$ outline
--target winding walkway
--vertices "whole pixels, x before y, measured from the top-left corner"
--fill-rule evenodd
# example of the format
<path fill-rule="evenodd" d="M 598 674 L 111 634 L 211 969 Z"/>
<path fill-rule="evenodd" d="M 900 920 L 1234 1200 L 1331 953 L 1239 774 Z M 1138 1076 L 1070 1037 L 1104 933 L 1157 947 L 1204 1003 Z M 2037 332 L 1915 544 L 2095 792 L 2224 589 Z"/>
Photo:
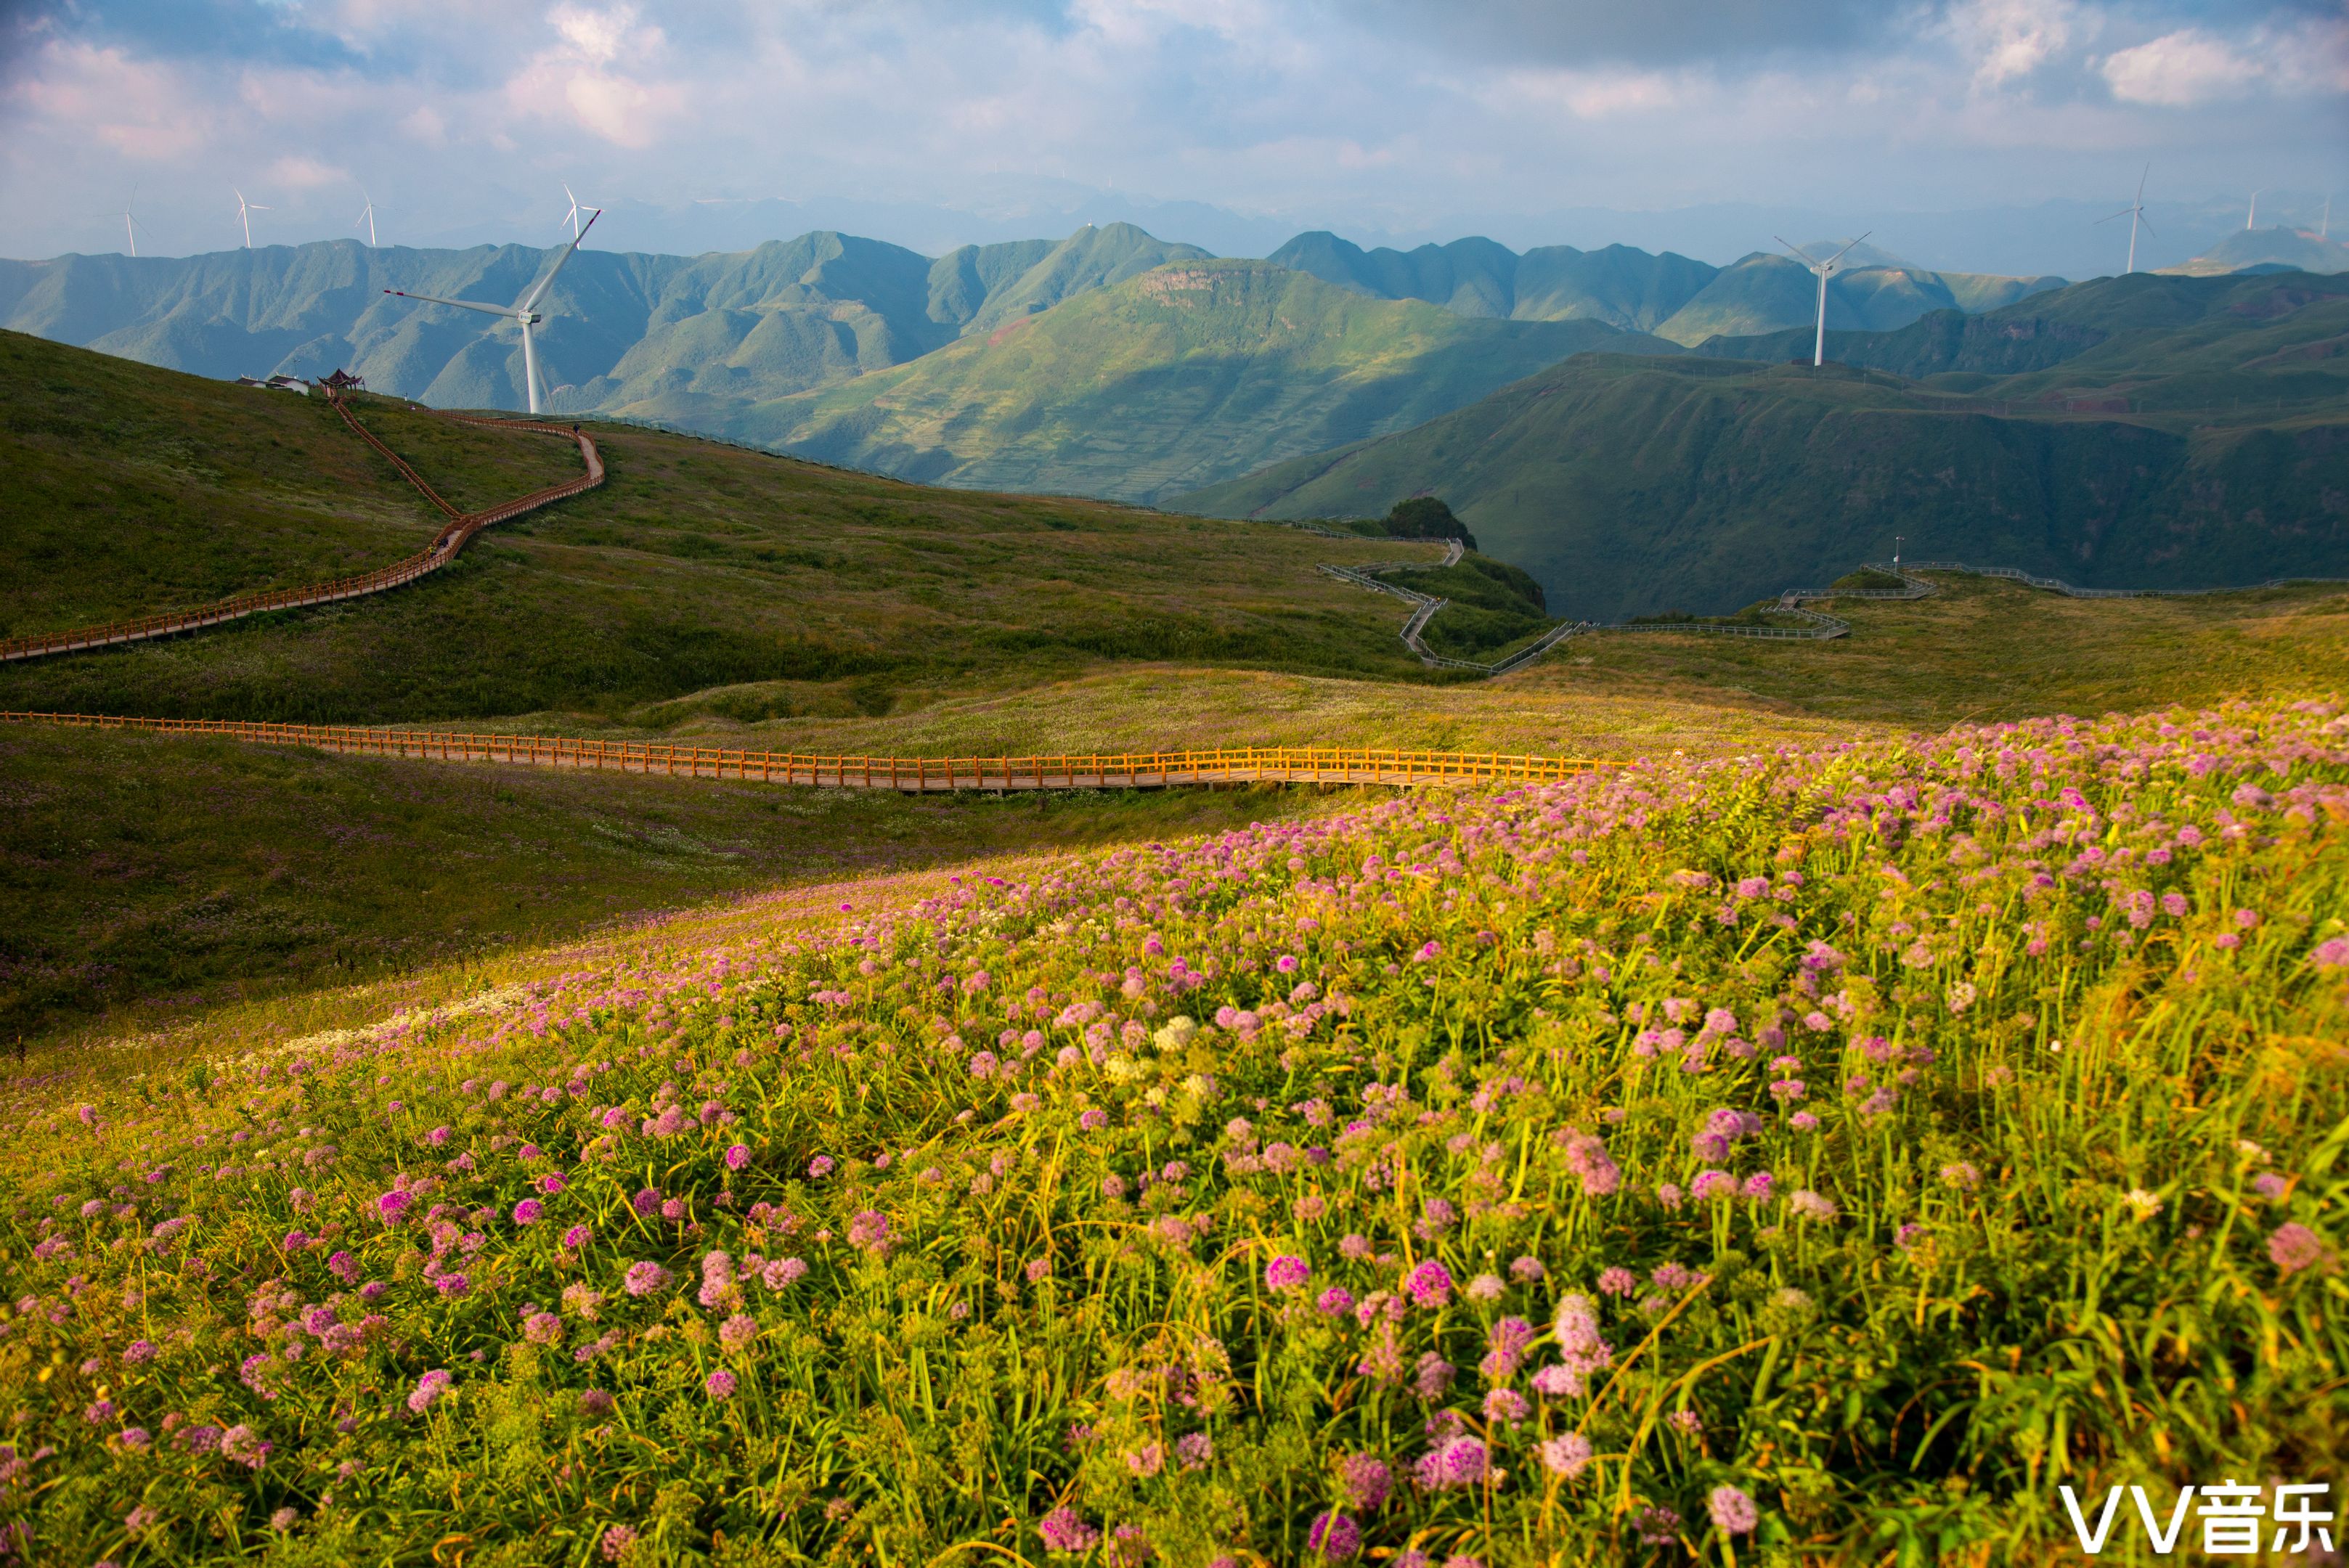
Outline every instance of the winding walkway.
<path fill-rule="evenodd" d="M 405 585 L 450 563 L 481 530 L 602 485 L 606 471 L 592 437 L 575 428 L 538 421 L 439 415 L 450 422 L 488 428 L 541 433 L 575 441 L 585 469 L 580 478 L 533 492 L 481 512 L 464 513 L 438 493 L 410 465 L 365 427 L 343 397 L 329 391 L 329 403 L 356 434 L 378 451 L 448 520 L 435 538 L 419 552 L 375 571 L 312 585 L 248 593 L 194 610 L 167 613 L 91 626 L 0 641 L 0 662 L 21 660 L 179 634 L 273 611 L 328 603 L 379 593 Z"/>
<path fill-rule="evenodd" d="M 1553 782 L 1607 766 L 1595 760 L 1522 755 L 1330 748 L 1248 748 L 1009 757 L 917 758 L 799 753 L 519 735 L 208 720 L 179 720 L 32 712 L 0 712 L 0 721 L 222 738 L 348 754 L 926 794 L 1070 789 L 1146 789 L 1218 784 L 1268 783 L 1414 787 L 1472 784 Z"/>

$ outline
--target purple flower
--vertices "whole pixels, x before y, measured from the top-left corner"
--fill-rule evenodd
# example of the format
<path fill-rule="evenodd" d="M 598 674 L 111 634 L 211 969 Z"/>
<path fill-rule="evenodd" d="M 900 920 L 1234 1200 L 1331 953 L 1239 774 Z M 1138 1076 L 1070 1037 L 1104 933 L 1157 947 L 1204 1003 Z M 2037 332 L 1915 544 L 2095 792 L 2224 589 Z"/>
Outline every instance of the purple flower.
<path fill-rule="evenodd" d="M 1375 1512 L 1382 1506 L 1392 1487 L 1392 1471 L 1384 1461 L 1369 1453 L 1356 1453 L 1342 1462 L 1340 1474 L 1340 1491 L 1344 1501 L 1360 1512 Z"/>
<path fill-rule="evenodd" d="M 2277 1228 L 2269 1238 L 2268 1250 L 2271 1259 L 2282 1272 L 2287 1274 L 2318 1265 L 2327 1258 L 2328 1250 L 2317 1233 L 2304 1223 L 2290 1222 Z"/>
<path fill-rule="evenodd" d="M 1488 1391 L 1483 1404 L 1483 1413 L 1487 1422 L 1509 1425 L 1524 1420 L 1529 1413 L 1529 1406 L 1524 1397 L 1511 1388 L 1496 1387 Z"/>
<path fill-rule="evenodd" d="M 400 1222 L 414 1202 L 413 1195 L 404 1191 L 394 1190 L 377 1198 L 376 1204 L 380 1218 L 385 1224 L 395 1224 Z"/>
<path fill-rule="evenodd" d="M 1404 1276 L 1401 1285 L 1416 1305 L 1424 1307 L 1439 1307 L 1447 1301 L 1454 1285 L 1453 1278 L 1444 1265 L 1430 1258 L 1419 1264 Z"/>
<path fill-rule="evenodd" d="M 1309 1553 L 1334 1562 L 1352 1559 L 1361 1548 L 1361 1529 L 1350 1517 L 1342 1512 L 1328 1511 L 1315 1517 L 1309 1532 L 1308 1546 Z"/>
<path fill-rule="evenodd" d="M 1100 1540 L 1099 1532 L 1072 1510 L 1062 1506 L 1049 1511 L 1039 1522 L 1038 1531 L 1049 1553 L 1073 1553 L 1086 1551 Z"/>
<path fill-rule="evenodd" d="M 1449 1391 L 1455 1376 L 1454 1367 L 1438 1353 L 1431 1351 L 1423 1355 L 1417 1365 L 1413 1383 L 1414 1390 L 1422 1399 L 1432 1402 L 1439 1400 Z"/>
<path fill-rule="evenodd" d="M 450 1386 L 453 1380 L 451 1375 L 444 1369 L 433 1369 L 423 1374 L 407 1398 L 407 1404 L 411 1413 L 422 1415 Z"/>
<path fill-rule="evenodd" d="M 1483 1441 L 1469 1436 L 1458 1436 L 1442 1442 L 1423 1456 L 1413 1470 L 1421 1491 L 1436 1491 L 1480 1484 L 1488 1474 L 1488 1452 Z"/>
<path fill-rule="evenodd" d="M 1349 1291 L 1340 1286 L 1331 1286 L 1321 1293 L 1316 1302 L 1316 1309 L 1324 1315 L 1341 1318 L 1354 1307 L 1354 1298 Z"/>
<path fill-rule="evenodd" d="M 560 1342 L 562 1335 L 561 1318 L 554 1313 L 540 1312 L 527 1316 L 523 1323 L 524 1338 L 531 1343 L 542 1345 L 553 1345 Z"/>
<path fill-rule="evenodd" d="M 565 1190 L 566 1180 L 563 1172 L 554 1171 L 540 1178 L 538 1184 L 540 1191 L 547 1196 L 557 1195 Z"/>
<path fill-rule="evenodd" d="M 1176 1458 L 1181 1469 L 1187 1471 L 1201 1469 L 1212 1462 L 1214 1452 L 1213 1439 L 1207 1432 L 1199 1431 L 1187 1434 L 1177 1439 L 1174 1446 Z"/>
<path fill-rule="evenodd" d="M 1293 1255 L 1282 1254 L 1272 1259 L 1266 1268 L 1267 1287 L 1276 1292 L 1290 1292 L 1303 1288 L 1310 1277 L 1311 1269 L 1304 1259 Z"/>
<path fill-rule="evenodd" d="M 835 1162 L 830 1156 L 819 1155 L 811 1161 L 807 1169 L 809 1176 L 813 1179 L 821 1179 L 828 1175 L 835 1167 Z"/>
<path fill-rule="evenodd" d="M 639 1216 L 649 1217 L 658 1212 L 662 1203 L 662 1196 L 657 1189 L 648 1187 L 638 1191 L 631 1200 L 631 1208 Z"/>
<path fill-rule="evenodd" d="M 1539 1451 L 1544 1465 L 1553 1472 L 1567 1480 L 1577 1479 L 1593 1458 L 1592 1444 L 1579 1432 L 1567 1434 L 1541 1444 Z"/>
<path fill-rule="evenodd" d="M 543 1215 L 543 1205 L 536 1199 L 524 1199 L 516 1203 L 512 1211 L 512 1220 L 515 1224 L 526 1226 L 538 1221 Z"/>
<path fill-rule="evenodd" d="M 615 1408 L 615 1401 L 608 1392 L 592 1387 L 582 1392 L 578 1399 L 578 1410 L 586 1418 L 598 1419 L 610 1416 Z"/>
<path fill-rule="evenodd" d="M 745 1315 L 737 1313 L 727 1318 L 719 1330 L 719 1338 L 722 1347 L 730 1351 L 739 1351 L 748 1346 L 757 1338 L 758 1327 L 755 1320 Z"/>
<path fill-rule="evenodd" d="M 129 1365 L 141 1365 L 152 1360 L 157 1353 L 157 1347 L 151 1341 L 142 1338 L 133 1341 L 123 1349 L 122 1360 Z"/>
<path fill-rule="evenodd" d="M 567 1229 L 562 1239 L 562 1244 L 565 1249 L 575 1252 L 585 1248 L 592 1239 L 592 1228 L 583 1223 Z"/>
<path fill-rule="evenodd" d="M 748 1145 L 738 1143 L 729 1147 L 725 1152 L 724 1160 L 729 1171 L 741 1171 L 750 1162 L 751 1152 Z"/>
<path fill-rule="evenodd" d="M 864 1210 L 853 1216 L 846 1236 L 851 1244 L 870 1251 L 885 1249 L 889 1242 L 891 1226 L 888 1217 L 879 1211 Z"/>
<path fill-rule="evenodd" d="M 721 1368 L 710 1372 L 705 1380 L 704 1387 L 706 1394 L 713 1399 L 728 1399 L 736 1392 L 738 1385 L 735 1375 Z"/>
<path fill-rule="evenodd" d="M 670 1278 L 669 1272 L 656 1263 L 646 1261 L 632 1264 L 625 1273 L 624 1287 L 628 1295 L 641 1297 L 660 1289 Z"/>
<path fill-rule="evenodd" d="M 1598 1289 L 1604 1295 L 1626 1298 L 1637 1290 L 1637 1277 L 1630 1270 L 1619 1266 L 1610 1266 L 1600 1274 L 1597 1281 Z"/>
<path fill-rule="evenodd" d="M 1739 1535 L 1753 1532 L 1759 1522 L 1758 1511 L 1753 1499 L 1743 1491 L 1725 1484 L 1713 1488 L 1708 1498 L 1708 1511 L 1716 1528 L 1727 1535 Z"/>

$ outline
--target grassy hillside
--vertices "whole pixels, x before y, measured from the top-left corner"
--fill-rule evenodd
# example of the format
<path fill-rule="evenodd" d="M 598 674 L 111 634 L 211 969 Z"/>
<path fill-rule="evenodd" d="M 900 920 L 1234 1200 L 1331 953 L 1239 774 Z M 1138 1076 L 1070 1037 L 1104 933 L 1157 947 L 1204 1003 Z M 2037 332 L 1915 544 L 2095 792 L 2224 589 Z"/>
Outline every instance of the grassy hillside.
<path fill-rule="evenodd" d="M 1423 1547 L 1504 1568 L 1651 1561 L 1673 1541 L 1695 1562 L 2055 1563 L 2072 1556 L 2054 1485 L 2169 1498 L 2212 1475 L 2307 1477 L 2349 1445 L 2337 1265 L 2349 1235 L 2337 1080 L 2349 1028 L 2349 720 L 2333 703 L 2118 717 L 1597 774 L 1549 788 L 1458 793 L 1062 860 L 955 888 L 852 890 L 834 923 L 785 906 L 717 936 L 632 942 L 447 1009 L 298 1039 L 251 1035 L 209 1060 L 125 1052 L 142 1072 L 17 1075 L 0 1294 L 18 1304 L 0 1375 L 32 1485 L 0 1493 L 0 1522 L 32 1561 L 535 1563 L 789 1565 L 1022 1559 L 1406 1563 Z"/>
<path fill-rule="evenodd" d="M 1621 244 L 1587 253 L 1569 246 L 1537 247 L 1520 255 L 1487 239 L 1472 238 L 1402 252 L 1383 247 L 1366 251 L 1325 231 L 1299 234 L 1270 254 L 1269 262 L 1375 298 L 1425 300 L 1464 315 L 1537 320 L 1592 319 L 1629 330 L 1651 332 L 1701 290 L 1719 270 L 1670 252 L 1659 256 Z"/>
<path fill-rule="evenodd" d="M 1577 351 L 1602 345 L 1634 352 L 1652 341 L 1595 324 L 1466 319 L 1423 304 L 1377 302 L 1267 263 L 1199 262 L 1164 268 L 961 342 L 923 360 L 823 392 L 754 407 L 723 421 L 728 435 L 934 482 L 1149 499 L 1236 475 L 1256 465 L 1423 420 Z"/>
<path fill-rule="evenodd" d="M 601 711 L 745 680 L 798 683 L 878 712 L 908 682 L 1011 669 L 1038 679 L 1096 659 L 1143 657 L 1409 674 L 1386 607 L 1312 571 L 1317 561 L 1390 559 L 1395 547 L 1087 503 L 937 491 L 657 433 L 615 427 L 598 436 L 612 476 L 605 488 L 483 536 L 450 569 L 393 594 L 259 620 L 191 637 L 0 668 L 0 707 L 209 716 L 417 719 L 561 709 Z M 368 489 L 366 450 L 319 402 L 220 387 L 30 339 L 6 340 L 22 373 L 0 386 L 0 449 L 11 471 L 36 471 L 48 498 L 149 496 L 124 518 L 100 507 L 70 515 L 0 507 L 0 557 L 42 563 L 0 581 L 0 618 L 20 626 L 127 614 L 404 552 L 431 532 L 419 503 L 402 498 L 388 472 Z M 450 438 L 483 468 L 461 484 L 517 495 L 576 457 L 537 437 Z M 296 525 L 328 513 L 346 492 L 392 522 L 326 526 L 306 544 Z M 430 430 L 369 399 L 365 413 L 406 439 Z"/>
<path fill-rule="evenodd" d="M 1304 809 L 1314 797 L 1273 791 L 920 798 L 355 758 L 212 741 L 0 726 L 0 1047 L 81 1026 L 103 1012 L 118 1033 L 164 1026 L 231 1001 L 353 984 L 732 893 L 961 862 L 987 855 L 1214 829 Z"/>
<path fill-rule="evenodd" d="M 1201 511 L 1283 517 L 1363 513 L 1423 490 L 1441 494 L 1489 552 L 1539 578 L 1555 614 L 1601 619 L 1674 610 L 1713 614 L 1889 553 L 1898 534 L 1911 556 L 2018 566 L 2088 585 L 2151 586 L 2252 583 L 2288 573 L 2349 574 L 2349 364 L 2332 349 L 2349 329 L 2349 293 L 2314 279 L 2175 279 L 2141 276 L 2082 284 L 1969 323 L 1944 314 L 1880 338 L 1840 337 L 1837 347 L 1861 365 L 1877 356 L 1931 379 L 1724 359 L 1578 358 L 1420 428 L 1282 464 L 1179 501 Z"/>

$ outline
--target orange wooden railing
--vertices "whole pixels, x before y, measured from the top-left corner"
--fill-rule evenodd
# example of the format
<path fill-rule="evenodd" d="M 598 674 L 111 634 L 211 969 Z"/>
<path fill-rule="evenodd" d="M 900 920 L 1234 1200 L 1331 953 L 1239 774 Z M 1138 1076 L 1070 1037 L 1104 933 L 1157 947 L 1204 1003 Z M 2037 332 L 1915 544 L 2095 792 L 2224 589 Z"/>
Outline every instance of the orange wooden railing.
<path fill-rule="evenodd" d="M 332 405 L 354 431 L 383 456 L 450 521 L 422 552 L 375 571 L 312 585 L 248 593 L 195 610 L 165 613 L 98 625 L 0 640 L 0 663 L 180 634 L 270 611 L 333 603 L 398 587 L 447 565 L 480 531 L 602 484 L 605 468 L 594 441 L 584 430 L 543 422 L 443 416 L 457 423 L 549 434 L 576 442 L 586 470 L 580 478 L 538 490 L 481 512 L 465 513 L 456 509 L 357 419 L 343 398 L 329 394 Z"/>
<path fill-rule="evenodd" d="M 1553 782 L 1604 766 L 1593 760 L 1520 755 L 1328 748 L 1239 748 L 1145 752 L 938 758 L 802 753 L 520 735 L 0 711 L 0 722 L 37 723 L 233 739 L 361 755 L 498 763 L 909 792 L 1134 788 L 1239 782 L 1418 785 Z"/>

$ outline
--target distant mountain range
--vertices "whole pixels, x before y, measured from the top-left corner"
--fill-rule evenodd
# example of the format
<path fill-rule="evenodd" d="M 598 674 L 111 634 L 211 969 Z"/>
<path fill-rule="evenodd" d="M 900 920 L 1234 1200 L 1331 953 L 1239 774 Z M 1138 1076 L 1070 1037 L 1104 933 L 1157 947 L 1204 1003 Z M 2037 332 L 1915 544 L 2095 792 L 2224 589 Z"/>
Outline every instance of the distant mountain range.
<path fill-rule="evenodd" d="M 556 284 L 539 345 L 557 407 L 680 420 L 733 419 L 745 407 L 908 363 L 957 341 L 1168 263 L 1206 260 L 1206 253 L 1122 223 L 1083 228 L 1066 238 L 968 246 L 937 256 L 825 231 L 744 251 L 684 257 L 582 250 Z M 502 303 L 518 297 L 552 253 L 512 245 L 436 252 L 337 242 L 176 258 L 70 255 L 44 262 L 0 262 L 0 325 L 174 368 L 218 377 L 352 369 L 378 389 L 440 406 L 522 406 L 520 346 L 512 332 L 455 311 L 387 299 L 386 288 Z M 1517 253 L 1486 240 L 1369 252 L 1319 232 L 1295 237 L 1268 261 L 1371 299 L 1423 301 L 1469 319 L 1601 323 L 1690 345 L 1721 333 L 1757 333 L 1812 319 L 1811 276 L 1792 260 L 1756 254 L 1726 268 L 1619 245 L 1587 253 L 1560 245 Z M 1935 308 L 1986 309 L 2058 281 L 1930 273 L 1878 253 L 1833 280 L 1829 325 L 1857 329 L 1896 326 Z"/>
<path fill-rule="evenodd" d="M 927 481 L 995 489 L 1078 492 L 1144 502 L 1239 475 L 1271 461 L 1421 423 L 1586 349 L 1657 355 L 1674 346 L 1596 320 L 1512 320 L 1463 315 L 1414 300 L 1371 299 L 1271 263 L 1198 259 L 1099 288 L 1040 315 L 1015 317 L 909 363 L 777 401 L 677 410 L 706 428 L 800 454 Z"/>
<path fill-rule="evenodd" d="M 2349 271 L 2349 244 L 2331 241 L 2323 233 L 2284 227 L 2260 230 L 2245 229 L 2235 232 L 2202 254 L 2184 263 L 2161 270 L 2167 274 L 2206 276 L 2261 270 L 2290 270 L 2326 275 Z"/>
<path fill-rule="evenodd" d="M 1416 428 L 1297 459 L 1172 502 L 1207 514 L 1293 519 L 1374 515 L 1415 493 L 1441 496 L 1473 530 L 1485 552 L 1531 572 L 1555 614 L 1601 619 L 1668 611 L 1715 614 L 1889 553 L 1898 532 L 1913 557 L 2024 567 L 2092 586 L 2195 586 L 2249 583 L 2288 573 L 2349 575 L 2349 281 L 2300 273 L 2191 279 L 2141 273 L 2047 292 L 1978 317 L 1945 310 L 1887 333 L 1830 333 L 1831 366 L 1809 368 L 1810 332 L 1710 341 L 1691 358 L 1581 355 Z"/>

